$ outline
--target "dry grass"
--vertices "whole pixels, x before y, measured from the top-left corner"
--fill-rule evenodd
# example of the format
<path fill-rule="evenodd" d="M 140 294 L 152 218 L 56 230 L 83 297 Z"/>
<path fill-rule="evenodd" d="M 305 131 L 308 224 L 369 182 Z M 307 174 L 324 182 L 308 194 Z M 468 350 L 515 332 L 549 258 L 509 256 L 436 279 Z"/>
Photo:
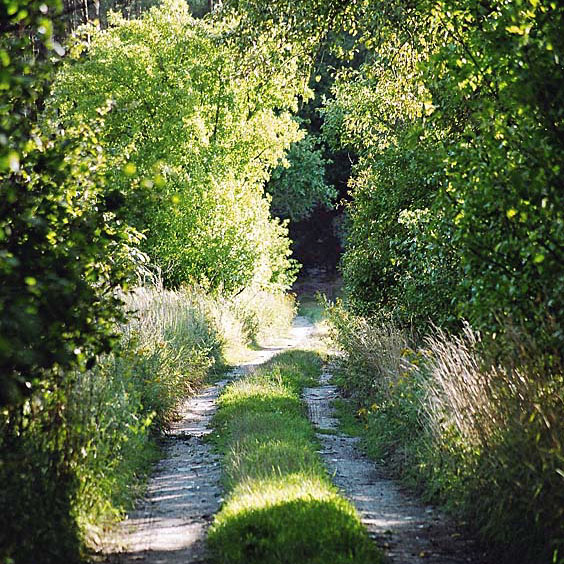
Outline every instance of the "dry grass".
<path fill-rule="evenodd" d="M 392 326 L 383 326 L 355 317 L 334 305 L 329 311 L 335 337 L 344 355 L 340 377 L 344 386 L 356 400 L 369 452 L 389 458 L 395 470 L 427 493 L 458 511 L 478 528 L 483 537 L 502 550 L 501 556 L 510 561 L 518 556 L 531 563 L 555 561 L 564 554 L 564 384 L 561 368 L 552 356 L 549 363 L 526 346 L 527 338 L 521 338 L 513 349 L 519 352 L 492 360 L 479 334 L 466 325 L 456 337 L 436 328 L 424 341 L 424 347 L 416 349 L 405 335 Z"/>
<path fill-rule="evenodd" d="M 342 382 L 343 387 L 348 391 L 371 397 L 376 394 L 380 396 L 388 396 L 395 385 L 401 379 L 403 375 L 413 370 L 410 342 L 406 335 L 391 324 L 374 323 L 367 319 L 349 314 L 338 304 L 328 307 L 328 315 L 331 322 L 330 335 L 339 348 L 346 353 L 346 361 L 349 369 L 347 378 Z"/>

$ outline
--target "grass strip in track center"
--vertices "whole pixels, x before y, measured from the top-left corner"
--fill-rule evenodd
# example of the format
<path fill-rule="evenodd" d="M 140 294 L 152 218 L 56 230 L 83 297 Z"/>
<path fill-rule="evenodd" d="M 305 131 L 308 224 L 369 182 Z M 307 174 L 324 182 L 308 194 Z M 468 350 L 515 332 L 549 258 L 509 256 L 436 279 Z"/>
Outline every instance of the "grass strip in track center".
<path fill-rule="evenodd" d="M 364 564 L 380 562 L 380 558 L 352 505 L 339 494 L 333 485 L 318 454 L 319 445 L 300 396 L 304 386 L 316 385 L 323 364 L 319 355 L 311 351 L 289 351 L 279 355 L 252 374 L 227 386 L 219 401 L 219 407 L 214 420 L 218 445 L 223 455 L 224 479 L 228 497 L 210 529 L 208 540 L 214 562 L 224 564 Z"/>

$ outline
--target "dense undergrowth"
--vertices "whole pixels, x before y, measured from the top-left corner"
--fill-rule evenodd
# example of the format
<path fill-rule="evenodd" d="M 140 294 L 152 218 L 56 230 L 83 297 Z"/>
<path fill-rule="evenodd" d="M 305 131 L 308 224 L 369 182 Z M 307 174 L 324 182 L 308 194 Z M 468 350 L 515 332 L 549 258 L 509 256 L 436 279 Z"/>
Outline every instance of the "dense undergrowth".
<path fill-rule="evenodd" d="M 36 563 L 40 554 L 42 562 L 72 562 L 78 560 L 84 545 L 95 549 L 105 529 L 115 523 L 140 493 L 147 472 L 158 453 L 158 437 L 176 417 L 180 401 L 197 390 L 211 371 L 221 369 L 227 360 L 224 353 L 238 354 L 266 331 L 273 334 L 287 328 L 294 314 L 293 302 L 288 298 L 248 289 L 236 298 L 213 298 L 195 287 L 172 291 L 152 287 L 138 289 L 124 297 L 132 319 L 119 329 L 120 338 L 112 353 L 103 356 L 91 370 L 66 375 L 66 389 L 61 392 L 45 390 L 31 396 L 18 419 L 1 414 L 0 505 L 5 508 L 0 517 L 0 544 L 3 548 L 2 562 Z"/>
<path fill-rule="evenodd" d="M 318 354 L 311 351 L 290 351 L 279 355 L 253 373 L 229 385 L 219 400 L 219 409 L 214 419 L 218 444 L 224 457 L 224 483 L 228 493 L 225 503 L 217 515 L 208 537 L 214 561 L 220 563 L 313 563 L 322 564 L 333 562 L 338 564 L 375 562 L 379 559 L 352 505 L 337 493 L 317 452 L 319 447 L 299 394 L 304 386 L 316 384 L 322 363 Z"/>
<path fill-rule="evenodd" d="M 353 316 L 336 305 L 329 309 L 334 338 L 345 354 L 337 379 L 350 398 L 349 403 L 340 406 L 344 416 L 354 410 L 357 427 L 371 456 L 387 463 L 396 474 L 428 499 L 440 502 L 470 525 L 503 561 L 537 563 L 561 562 L 564 556 L 564 500 L 562 484 L 564 476 L 564 419 L 564 384 L 561 367 L 539 363 L 538 359 L 523 352 L 521 357 L 493 362 L 479 335 L 468 327 L 456 337 L 437 330 L 417 346 L 404 332 L 392 326 Z"/>

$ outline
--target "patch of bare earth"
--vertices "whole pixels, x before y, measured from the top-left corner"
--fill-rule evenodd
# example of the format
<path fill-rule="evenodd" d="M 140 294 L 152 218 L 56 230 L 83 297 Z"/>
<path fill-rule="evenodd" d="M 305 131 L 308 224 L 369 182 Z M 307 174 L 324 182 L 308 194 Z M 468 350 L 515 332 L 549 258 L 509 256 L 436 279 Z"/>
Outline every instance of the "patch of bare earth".
<path fill-rule="evenodd" d="M 210 421 L 216 409 L 216 401 L 222 389 L 229 381 L 249 372 L 256 366 L 265 362 L 280 352 L 307 344 L 312 328 L 305 318 L 297 317 L 288 338 L 277 341 L 274 345 L 255 352 L 251 361 L 234 369 L 225 379 L 205 389 L 199 394 L 186 400 L 181 410 L 181 419 L 173 425 L 165 440 L 165 455 L 159 463 L 148 483 L 146 494 L 137 507 L 105 542 L 103 551 L 105 562 L 116 564 L 144 563 L 149 564 L 194 564 L 206 562 L 206 532 L 222 502 L 221 473 L 219 458 L 204 438 L 211 432 Z"/>
<path fill-rule="evenodd" d="M 397 483 L 387 477 L 384 469 L 364 455 L 359 448 L 359 439 L 338 433 L 338 423 L 332 405 L 333 400 L 338 397 L 338 389 L 330 383 L 331 373 L 323 372 L 319 387 L 306 389 L 303 396 L 308 406 L 310 419 L 319 430 L 318 437 L 322 445 L 321 454 L 337 486 L 356 507 L 362 520 L 371 536 L 383 551 L 388 562 L 395 564 L 414 564 L 418 563 L 439 564 L 486 563 L 485 559 L 479 553 L 477 546 L 462 534 L 436 509 L 422 504 L 399 487 Z"/>

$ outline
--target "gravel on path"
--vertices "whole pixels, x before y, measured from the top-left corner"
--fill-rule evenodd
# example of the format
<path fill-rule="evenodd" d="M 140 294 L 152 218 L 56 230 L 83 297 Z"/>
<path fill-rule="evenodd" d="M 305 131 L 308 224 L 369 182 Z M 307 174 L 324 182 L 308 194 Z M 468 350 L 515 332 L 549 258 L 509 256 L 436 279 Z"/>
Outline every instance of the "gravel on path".
<path fill-rule="evenodd" d="M 471 562 L 475 564 L 485 563 L 474 543 L 462 534 L 435 508 L 426 506 L 401 489 L 396 482 L 386 477 L 385 470 L 374 461 L 367 458 L 361 451 L 358 438 L 338 433 L 338 421 L 335 417 L 332 402 L 339 396 L 338 389 L 330 383 L 332 373 L 325 371 L 321 377 L 319 387 L 307 388 L 304 392 L 310 419 L 320 432 L 317 436 L 322 445 L 321 454 L 336 485 L 355 506 L 370 535 L 384 552 L 387 562 L 394 564 L 459 564 Z"/>
<path fill-rule="evenodd" d="M 229 373 L 226 378 L 204 389 L 201 393 L 186 400 L 180 411 L 180 420 L 172 426 L 165 439 L 165 452 L 148 483 L 145 496 L 138 506 L 105 541 L 103 550 L 105 562 L 109 564 L 202 564 L 206 562 L 206 545 L 205 541 L 207 530 L 222 502 L 221 473 L 219 458 L 205 438 L 211 431 L 209 426 L 216 409 L 216 401 L 226 383 L 251 371 L 280 352 L 306 344 L 313 329 L 310 323 L 302 317 L 297 317 L 287 339 L 279 339 L 272 345 L 254 352 L 252 361 L 239 366 Z"/>

